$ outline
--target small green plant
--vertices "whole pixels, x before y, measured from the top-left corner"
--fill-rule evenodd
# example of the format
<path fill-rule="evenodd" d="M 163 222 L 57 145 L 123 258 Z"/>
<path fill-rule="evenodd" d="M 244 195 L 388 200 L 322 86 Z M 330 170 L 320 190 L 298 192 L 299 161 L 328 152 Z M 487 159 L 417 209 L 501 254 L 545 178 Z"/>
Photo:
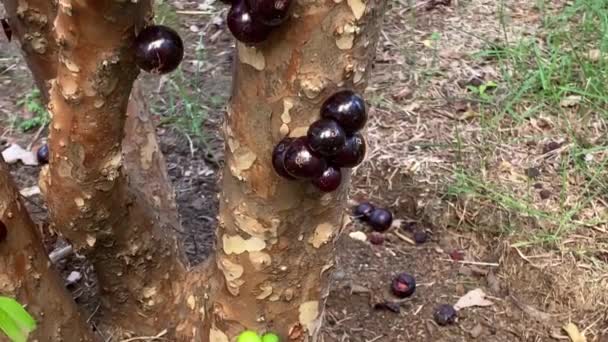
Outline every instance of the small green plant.
<path fill-rule="evenodd" d="M 26 132 L 49 123 L 50 119 L 48 112 L 43 103 L 40 91 L 38 89 L 34 89 L 16 104 L 23 107 L 27 111 L 33 114 L 32 118 L 26 119 L 18 118 L 16 122 L 17 127 L 23 132 Z"/>
<path fill-rule="evenodd" d="M 12 298 L 0 296 L 0 330 L 13 342 L 26 342 L 30 333 L 36 329 L 36 322 L 32 316 L 25 310 L 21 304 Z"/>
<path fill-rule="evenodd" d="M 492 81 L 488 81 L 478 86 L 468 85 L 468 90 L 477 95 L 483 100 L 488 102 L 491 98 L 491 96 L 488 92 L 488 91 L 496 88 L 497 84 L 496 83 Z"/>

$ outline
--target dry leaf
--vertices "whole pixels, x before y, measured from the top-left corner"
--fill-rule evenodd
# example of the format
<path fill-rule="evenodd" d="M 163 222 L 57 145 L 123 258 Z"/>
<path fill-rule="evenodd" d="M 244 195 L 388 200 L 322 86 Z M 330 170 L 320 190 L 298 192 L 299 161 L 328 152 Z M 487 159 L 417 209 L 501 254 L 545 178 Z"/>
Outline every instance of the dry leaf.
<path fill-rule="evenodd" d="M 460 298 L 454 306 L 455 309 L 458 310 L 469 307 L 482 306 L 490 306 L 494 303 L 486 299 L 486 295 L 482 289 L 478 288 L 470 291 Z"/>
<path fill-rule="evenodd" d="M 367 237 L 365 233 L 360 231 L 355 231 L 357 232 L 353 232 L 349 233 L 349 236 L 353 239 L 361 241 L 366 241 L 367 239 Z"/>
<path fill-rule="evenodd" d="M 31 186 L 33 187 L 28 187 L 20 190 L 20 194 L 25 197 L 31 197 L 35 195 L 37 195 L 41 193 L 40 188 L 37 186 Z"/>
<path fill-rule="evenodd" d="M 565 107 L 572 107 L 578 104 L 582 101 L 582 97 L 578 95 L 571 95 L 564 98 L 560 101 L 560 106 Z"/>
<path fill-rule="evenodd" d="M 36 156 L 32 151 L 28 151 L 24 149 L 20 146 L 16 144 L 13 144 L 2 152 L 2 156 L 6 163 L 11 164 L 15 163 L 20 160 L 21 160 L 24 165 L 38 165 L 38 162 Z"/>
<path fill-rule="evenodd" d="M 572 342 L 585 342 L 587 341 L 584 335 L 581 334 L 578 328 L 575 324 L 571 323 L 569 323 L 563 327 L 563 330 L 566 331 Z"/>

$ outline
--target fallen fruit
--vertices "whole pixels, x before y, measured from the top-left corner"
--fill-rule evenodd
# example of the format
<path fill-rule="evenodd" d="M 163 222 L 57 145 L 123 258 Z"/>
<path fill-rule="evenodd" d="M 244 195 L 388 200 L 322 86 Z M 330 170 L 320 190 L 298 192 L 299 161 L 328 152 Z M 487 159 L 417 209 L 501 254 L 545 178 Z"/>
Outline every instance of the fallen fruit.
<path fill-rule="evenodd" d="M 280 341 L 279 337 L 275 334 L 271 333 L 267 333 L 262 336 L 262 342 L 280 342 Z"/>
<path fill-rule="evenodd" d="M 366 145 L 365 141 L 363 137 L 359 132 L 355 134 L 346 138 L 346 141 L 342 148 L 335 155 L 330 158 L 330 161 L 335 165 L 340 167 L 351 168 L 356 166 L 360 164 L 363 160 L 365 156 L 366 149 Z"/>
<path fill-rule="evenodd" d="M 361 96 L 350 90 L 342 90 L 329 97 L 323 104 L 321 108 L 321 116 L 324 118 L 330 118 L 337 121 L 347 133 L 354 133 L 363 128 L 367 120 L 367 114 L 365 104 L 365 102 Z"/>
<path fill-rule="evenodd" d="M 413 237 L 414 241 L 418 244 L 422 244 L 426 242 L 428 239 L 428 234 L 426 231 L 422 230 L 418 231 L 416 231 L 413 235 Z"/>
<path fill-rule="evenodd" d="M 261 338 L 256 332 L 252 331 L 243 331 L 237 338 L 236 342 L 262 342 Z"/>
<path fill-rule="evenodd" d="M 323 156 L 331 156 L 337 154 L 344 146 L 346 142 L 346 136 L 344 131 L 336 121 L 329 119 L 322 119 L 313 123 L 309 128 L 307 133 L 308 143 L 311 150 Z"/>
<path fill-rule="evenodd" d="M 290 175 L 285 169 L 284 161 L 285 157 L 285 153 L 287 149 L 294 140 L 293 138 L 285 138 L 279 142 L 275 147 L 273 151 L 272 160 L 273 167 L 277 174 L 287 179 L 292 179 L 290 180 L 296 179 Z"/>
<path fill-rule="evenodd" d="M 371 214 L 375 209 L 375 208 L 371 203 L 367 202 L 362 202 L 354 208 L 353 213 L 354 217 L 359 219 L 364 222 L 368 221 L 371 215 Z"/>
<path fill-rule="evenodd" d="M 255 19 L 269 26 L 277 26 L 287 20 L 292 1 L 290 0 L 248 0 L 248 4 L 251 9 L 251 12 Z"/>
<path fill-rule="evenodd" d="M 457 319 L 457 313 L 453 306 L 449 304 L 440 304 L 435 310 L 434 314 L 433 314 L 435 322 L 440 326 L 444 326 L 455 323 Z"/>
<path fill-rule="evenodd" d="M 257 20 L 253 17 L 247 4 L 246 0 L 235 0 L 227 16 L 227 24 L 231 32 L 238 41 L 249 44 L 259 43 L 265 40 L 270 34 L 272 27 L 269 26 Z"/>
<path fill-rule="evenodd" d="M 168 27 L 160 25 L 153 25 L 145 28 L 138 34 L 135 40 L 135 56 L 137 65 L 144 71 L 156 74 L 164 74 L 172 71 L 176 69 L 182 61 L 184 54 L 184 46 L 182 40 L 176 31 Z"/>
<path fill-rule="evenodd" d="M 406 298 L 411 296 L 415 292 L 416 284 L 415 278 L 411 275 L 407 273 L 401 273 L 394 278 L 392 284 L 392 293 L 396 296 L 400 298 Z"/>
<path fill-rule="evenodd" d="M 378 245 L 380 245 L 384 243 L 385 238 L 383 234 L 378 232 L 373 232 L 369 234 L 368 240 L 369 240 L 371 244 Z"/>
<path fill-rule="evenodd" d="M 5 224 L 1 221 L 0 222 L 0 242 L 2 242 L 6 240 L 7 236 L 7 228 Z"/>
<path fill-rule="evenodd" d="M 385 209 L 379 208 L 375 208 L 377 209 L 373 210 L 369 217 L 368 222 L 372 229 L 376 231 L 381 232 L 388 230 L 391 226 L 393 221 L 392 213 Z"/>
<path fill-rule="evenodd" d="M 48 144 L 45 144 L 38 148 L 36 155 L 39 164 L 43 165 L 48 163 L 49 161 L 49 149 Z"/>
<path fill-rule="evenodd" d="M 296 139 L 290 144 L 285 153 L 284 162 L 285 170 L 293 177 L 305 179 L 314 179 L 322 176 L 327 167 L 327 164 L 325 160 L 313 154 L 308 147 L 307 139 L 304 136 Z"/>
<path fill-rule="evenodd" d="M 328 166 L 320 177 L 312 179 L 312 184 L 320 190 L 324 192 L 332 192 L 336 190 L 340 186 L 342 177 L 340 169 L 332 166 Z"/>

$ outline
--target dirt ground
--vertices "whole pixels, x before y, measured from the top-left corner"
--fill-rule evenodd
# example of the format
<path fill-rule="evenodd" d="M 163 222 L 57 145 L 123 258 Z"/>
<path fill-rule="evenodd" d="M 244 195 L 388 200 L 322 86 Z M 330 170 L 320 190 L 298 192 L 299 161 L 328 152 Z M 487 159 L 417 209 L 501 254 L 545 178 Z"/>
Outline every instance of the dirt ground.
<path fill-rule="evenodd" d="M 400 223 L 387 234 L 385 243 L 379 247 L 351 238 L 348 233 L 368 229 L 354 221 L 339 242 L 338 261 L 327 306 L 323 341 L 575 341 L 562 327 L 571 322 L 591 341 L 608 342 L 608 288 L 607 257 L 599 266 L 563 248 L 544 245 L 519 245 L 515 243 L 545 223 L 534 217 L 509 213 L 498 205 L 448 191 L 455 180 L 455 166 L 466 162 L 472 170 L 478 167 L 473 146 L 480 143 L 478 119 L 467 116 L 478 108 L 467 93 L 467 85 L 483 80 L 500 78 L 497 63 L 473 58 L 473 54 L 491 42 L 537 34 L 542 20 L 537 7 L 528 1 L 507 0 L 402 1 L 391 4 L 377 53 L 373 79 L 366 96 L 372 107 L 368 131 L 369 151 L 366 161 L 354 173 L 351 203 L 365 199 L 391 210 Z M 219 133 L 223 107 L 229 93 L 233 43 L 223 20 L 226 10 L 220 3 L 176 1 L 159 5 L 157 20 L 177 28 L 189 44 L 181 74 L 160 78 L 145 76 L 141 77 L 157 120 L 160 142 L 177 195 L 180 212 L 186 232 L 184 239 L 188 256 L 196 264 L 211 252 L 217 209 L 218 177 L 222 163 L 223 140 Z M 32 83 L 15 45 L 0 39 L 0 142 L 38 146 L 46 134 L 45 130 L 23 133 L 14 127 L 15 118 L 32 116 L 18 102 L 33 89 Z M 441 303 L 453 304 L 468 291 L 481 288 L 492 305 L 460 309 L 458 323 L 442 328 L 433 321 L 433 310 Z M 401 271 L 415 275 L 418 285 L 415 295 L 399 302 L 389 292 L 391 279 Z M 588 232 L 577 231 L 565 239 L 573 244 L 596 243 L 594 251 L 604 251 L 608 238 L 604 226 Z M 85 277 L 72 287 L 76 297 L 94 312 L 94 279 L 89 279 Z M 36 185 L 38 168 L 13 165 L 13 173 L 22 189 Z M 44 202 L 37 195 L 27 199 L 37 221 L 45 220 Z M 61 265 L 64 274 L 87 268 L 86 262 L 74 256 Z M 517 150 L 528 158 L 542 154 L 542 142 Z M 539 180 L 540 186 L 524 182 L 530 191 L 551 187 L 551 172 Z M 418 245 L 412 242 L 413 231 L 428 231 L 431 241 Z M 525 163 L 517 164 L 503 156 L 491 162 L 509 160 L 516 173 L 525 173 Z M 551 10 L 558 10 L 565 2 L 551 1 Z M 399 312 L 387 309 L 386 302 L 395 304 Z M 57 242 L 49 237 L 49 249 L 57 248 Z M 508 25 L 498 18 L 507 11 Z M 464 147 L 458 151 L 453 147 L 457 139 Z M 488 172 L 504 171 L 499 164 Z"/>

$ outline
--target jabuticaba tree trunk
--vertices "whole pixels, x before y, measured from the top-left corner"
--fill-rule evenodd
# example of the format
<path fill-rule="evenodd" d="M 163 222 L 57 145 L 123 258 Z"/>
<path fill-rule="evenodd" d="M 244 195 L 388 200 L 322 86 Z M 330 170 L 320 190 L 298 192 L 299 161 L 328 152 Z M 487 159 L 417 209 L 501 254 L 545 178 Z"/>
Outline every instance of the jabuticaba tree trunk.
<path fill-rule="evenodd" d="M 21 303 L 27 305 L 27 311 L 34 316 L 37 322 L 37 328 L 31 335 L 31 340 L 46 341 L 96 341 L 95 337 L 68 293 L 48 258 L 44 247 L 34 224 L 31 220 L 24 205 L 19 197 L 19 193 L 11 180 L 8 168 L 0 155 L 0 222 L 6 229 L 6 238 L 0 242 L 0 295 L 17 299 Z"/>
<path fill-rule="evenodd" d="M 304 135 L 308 126 L 319 117 L 320 105 L 328 96 L 339 89 L 350 88 L 363 93 L 371 70 L 385 5 L 383 0 L 347 1 L 299 2 L 290 21 L 282 26 L 267 42 L 256 48 L 248 48 L 238 43 L 232 98 L 227 112 L 225 132 L 227 145 L 220 213 L 220 224 L 217 234 L 217 263 L 216 276 L 222 277 L 225 282 L 220 291 L 212 295 L 208 311 L 209 341 L 231 341 L 241 330 L 274 331 L 284 340 L 316 341 L 323 316 L 324 303 L 328 292 L 328 279 L 334 264 L 334 242 L 348 219 L 344 211 L 350 179 L 347 173 L 340 190 L 324 196 L 307 183 L 283 180 L 274 173 L 271 164 L 272 150 L 286 132 L 293 136 Z"/>
<path fill-rule="evenodd" d="M 125 175 L 121 144 L 125 126 L 127 106 L 133 83 L 138 74 L 134 61 L 132 45 L 135 35 L 151 18 L 151 4 L 150 0 L 134 2 L 107 0 L 60 1 L 54 27 L 59 48 L 56 79 L 52 81 L 49 106 L 52 116 L 49 142 L 51 153 L 48 175 L 41 182 L 47 201 L 52 224 L 92 261 L 99 280 L 102 304 L 100 311 L 102 321 L 120 330 L 152 335 L 157 333 L 171 315 L 168 306 L 172 305 L 172 284 L 183 277 L 184 268 L 177 256 L 177 243 L 172 231 L 157 229 L 157 216 L 129 191 L 128 180 Z M 160 153 L 147 136 L 140 139 L 146 150 L 138 157 L 149 165 L 160 160 L 153 156 Z M 172 191 L 157 196 L 167 196 L 161 202 L 171 202 Z"/>

